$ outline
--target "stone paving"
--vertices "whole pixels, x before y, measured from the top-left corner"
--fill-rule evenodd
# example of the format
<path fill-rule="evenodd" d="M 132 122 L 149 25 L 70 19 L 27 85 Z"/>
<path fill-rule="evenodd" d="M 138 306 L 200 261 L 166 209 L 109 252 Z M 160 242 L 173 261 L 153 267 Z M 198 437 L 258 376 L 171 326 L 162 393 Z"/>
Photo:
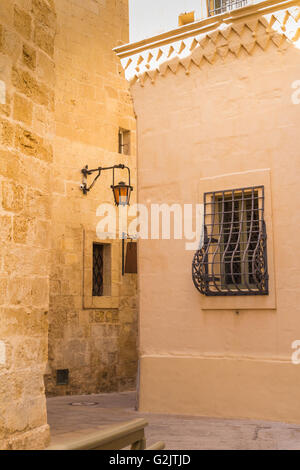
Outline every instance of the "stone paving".
<path fill-rule="evenodd" d="M 216 449 L 235 450 L 254 450 L 258 449 L 271 450 L 281 449 L 300 450 L 300 425 L 271 422 L 209 418 L 203 417 L 151 414 L 137 412 L 135 408 L 136 404 L 136 396 L 134 392 L 128 393 L 119 393 L 83 396 L 70 396 L 51 398 L 47 400 L 48 412 L 48 419 L 51 429 L 51 444 L 69 440 L 70 438 L 79 437 L 113 424 L 124 422 L 141 417 L 145 418 L 150 423 L 146 430 L 147 445 L 162 439 L 166 444 L 166 450 L 188 450 L 192 449 L 203 450 Z M 71 407 L 71 403 L 78 404 Z"/>

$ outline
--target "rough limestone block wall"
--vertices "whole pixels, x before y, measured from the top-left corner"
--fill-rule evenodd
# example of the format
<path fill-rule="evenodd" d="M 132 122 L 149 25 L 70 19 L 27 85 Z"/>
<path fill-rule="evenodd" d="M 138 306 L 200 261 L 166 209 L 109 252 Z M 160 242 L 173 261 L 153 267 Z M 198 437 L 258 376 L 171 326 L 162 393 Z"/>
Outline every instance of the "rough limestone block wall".
<path fill-rule="evenodd" d="M 135 166 L 135 119 L 131 98 L 121 65 L 112 49 L 119 44 L 128 42 L 128 6 L 125 0 L 116 2 L 95 0 L 56 0 L 56 6 L 58 27 L 55 45 L 55 58 L 57 81 L 55 99 L 56 134 L 54 147 L 53 192 L 51 281 L 49 345 L 49 365 L 46 377 L 47 392 L 50 396 L 68 394 L 106 392 L 131 389 L 135 386 L 137 363 L 137 332 L 136 275 L 130 273 L 121 279 L 121 247 L 118 241 L 112 264 L 112 274 L 117 293 L 112 302 L 108 301 L 104 308 L 90 308 L 85 305 L 83 279 L 83 257 L 88 257 L 84 242 L 84 235 L 88 236 L 89 251 L 93 241 L 99 241 L 96 236 L 96 226 L 100 219 L 95 214 L 100 203 L 113 203 L 111 188 L 112 172 L 104 172 L 88 196 L 84 196 L 79 189 L 81 178 L 80 170 L 87 164 L 92 168 L 124 163 L 132 169 L 132 182 L 136 189 Z M 131 156 L 118 155 L 118 127 L 131 130 Z M 69 369 L 69 385 L 56 385 L 56 373 L 57 369 Z M 125 178 L 120 172 L 118 182 Z M 136 199 L 134 191 L 132 202 Z"/>
<path fill-rule="evenodd" d="M 50 225 L 50 179 L 53 156 L 52 146 L 54 115 L 54 95 L 55 73 L 53 57 L 56 20 L 53 0 L 6 0 L 0 3 L 0 194 L 0 428 L 0 449 L 41 449 L 48 443 L 49 431 L 47 420 L 43 376 L 47 360 L 47 342 L 49 295 Z"/>

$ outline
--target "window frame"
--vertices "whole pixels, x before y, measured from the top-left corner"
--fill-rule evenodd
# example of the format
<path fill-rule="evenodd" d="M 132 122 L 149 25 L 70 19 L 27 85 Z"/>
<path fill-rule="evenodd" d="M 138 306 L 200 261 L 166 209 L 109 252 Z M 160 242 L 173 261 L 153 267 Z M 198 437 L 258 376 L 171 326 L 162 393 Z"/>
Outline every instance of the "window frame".
<path fill-rule="evenodd" d="M 121 128 L 119 128 L 118 135 L 118 153 L 122 155 L 129 156 L 131 153 L 131 131 L 127 129 Z"/>
<path fill-rule="evenodd" d="M 90 309 L 118 309 L 120 304 L 120 290 L 121 268 L 121 245 L 120 240 L 107 238 L 102 239 L 97 237 L 94 230 L 87 230 L 83 228 L 83 301 L 83 310 Z M 93 296 L 93 243 L 103 245 L 106 251 L 107 258 L 104 267 L 104 289 L 103 296 Z"/>

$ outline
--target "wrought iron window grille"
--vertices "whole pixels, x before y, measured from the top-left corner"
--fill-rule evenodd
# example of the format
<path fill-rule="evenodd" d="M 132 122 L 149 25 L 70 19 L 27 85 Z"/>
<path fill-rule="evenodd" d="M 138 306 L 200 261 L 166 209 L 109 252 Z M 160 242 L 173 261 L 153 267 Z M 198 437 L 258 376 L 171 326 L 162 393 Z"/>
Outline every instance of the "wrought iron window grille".
<path fill-rule="evenodd" d="M 249 0 L 209 0 L 208 3 L 208 10 L 209 16 L 212 16 L 220 14 L 240 8 L 245 6 L 249 4 Z"/>
<path fill-rule="evenodd" d="M 201 293 L 207 296 L 232 296 L 255 295 L 268 295 L 267 238 L 264 216 L 264 186 L 215 192 L 204 193 L 204 235 L 203 246 L 195 253 L 192 270 L 194 284 Z"/>
<path fill-rule="evenodd" d="M 104 248 L 103 250 L 103 245 L 97 244 L 93 244 L 93 295 L 94 297 L 98 297 L 103 296 L 104 284 L 104 269 L 103 254 Z"/>

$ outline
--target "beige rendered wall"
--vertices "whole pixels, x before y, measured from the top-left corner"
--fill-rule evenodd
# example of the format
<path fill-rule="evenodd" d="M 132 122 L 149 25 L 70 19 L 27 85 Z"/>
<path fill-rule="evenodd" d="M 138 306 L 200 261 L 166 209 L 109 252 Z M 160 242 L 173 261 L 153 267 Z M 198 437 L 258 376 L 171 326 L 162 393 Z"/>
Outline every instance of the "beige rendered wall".
<path fill-rule="evenodd" d="M 121 275 L 121 241 L 112 241 L 112 292 L 109 298 L 97 300 L 91 298 L 92 288 L 92 243 L 99 241 L 96 235 L 96 227 L 100 219 L 96 214 L 97 207 L 102 203 L 114 203 L 111 188 L 113 172 L 104 172 L 88 196 L 84 196 L 79 189 L 81 178 L 80 170 L 87 164 L 92 168 L 123 163 L 132 169 L 132 182 L 135 187 L 135 121 L 132 102 L 119 60 L 111 50 L 117 45 L 128 42 L 128 1 L 74 0 L 56 0 L 57 22 L 57 34 L 55 44 L 56 81 L 55 108 L 56 133 L 54 143 L 54 158 L 52 188 L 52 248 L 50 290 L 49 362 L 46 377 L 46 386 L 48 395 L 78 394 L 127 390 L 135 387 L 137 364 L 137 333 L 136 274 Z M 118 154 L 118 127 L 131 130 L 131 155 L 127 156 Z M 56 386 L 56 369 L 69 369 L 69 386 Z M 118 173 L 118 181 L 124 179 L 124 173 Z M 137 196 L 134 191 L 132 201 Z"/>
<path fill-rule="evenodd" d="M 266 211 L 270 280 L 270 297 L 263 297 L 221 299 L 205 298 L 194 287 L 191 274 L 193 252 L 185 251 L 185 241 L 141 240 L 139 249 L 141 382 L 140 387 L 140 408 L 142 412 L 179 413 L 224 417 L 237 417 L 300 422 L 299 392 L 300 382 L 300 367 L 291 363 L 292 342 L 300 336 L 299 212 L 299 107 L 291 103 L 292 83 L 299 78 L 299 50 L 285 41 L 264 41 L 264 46 L 252 45 L 247 52 L 241 26 L 236 27 L 246 48 L 236 46 L 234 55 L 221 40 L 220 54 L 212 54 L 198 66 L 191 62 L 188 76 L 183 66 L 174 64 L 157 75 L 153 82 L 145 80 L 143 87 L 137 82 L 131 87 L 138 120 L 138 178 L 140 203 L 203 203 L 203 192 L 264 184 L 266 192 Z M 201 45 L 211 47 L 216 35 Z M 251 37 L 249 28 L 244 31 Z"/>
<path fill-rule="evenodd" d="M 0 449 L 42 449 L 49 439 L 43 378 L 47 360 L 47 337 L 49 302 L 50 233 L 51 222 L 50 178 L 53 159 L 52 141 L 54 126 L 54 93 L 55 75 L 53 53 L 56 18 L 53 1 L 27 0 L 6 0 L 0 2 L 0 83 L 1 89 L 0 120 L 0 354 Z"/>

